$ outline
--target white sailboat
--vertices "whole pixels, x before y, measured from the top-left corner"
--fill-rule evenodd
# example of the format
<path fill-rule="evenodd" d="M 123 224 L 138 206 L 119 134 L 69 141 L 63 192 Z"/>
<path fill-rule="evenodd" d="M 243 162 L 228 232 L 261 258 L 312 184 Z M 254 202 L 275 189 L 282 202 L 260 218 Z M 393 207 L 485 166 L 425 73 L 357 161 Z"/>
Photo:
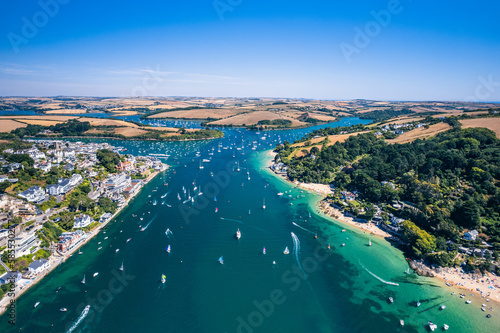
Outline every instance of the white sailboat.
<path fill-rule="evenodd" d="M 87 283 L 86 282 L 85 274 L 81 282 L 83 284 Z"/>
<path fill-rule="evenodd" d="M 121 271 L 123 271 L 124 267 L 124 264 L 123 261 L 119 269 Z"/>
<path fill-rule="evenodd" d="M 286 247 L 283 253 L 285 254 L 289 254 L 290 252 L 288 248 L 289 247 Z"/>

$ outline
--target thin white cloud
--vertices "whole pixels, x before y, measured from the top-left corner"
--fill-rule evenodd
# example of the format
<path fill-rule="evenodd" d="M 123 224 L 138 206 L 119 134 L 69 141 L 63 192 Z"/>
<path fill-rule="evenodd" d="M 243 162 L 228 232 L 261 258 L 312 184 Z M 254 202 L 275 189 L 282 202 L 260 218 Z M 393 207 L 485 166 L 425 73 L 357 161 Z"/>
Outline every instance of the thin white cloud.
<path fill-rule="evenodd" d="M 10 75 L 31 75 L 38 74 L 30 70 L 21 69 L 13 68 L 4 68 L 3 71 L 5 74 Z"/>

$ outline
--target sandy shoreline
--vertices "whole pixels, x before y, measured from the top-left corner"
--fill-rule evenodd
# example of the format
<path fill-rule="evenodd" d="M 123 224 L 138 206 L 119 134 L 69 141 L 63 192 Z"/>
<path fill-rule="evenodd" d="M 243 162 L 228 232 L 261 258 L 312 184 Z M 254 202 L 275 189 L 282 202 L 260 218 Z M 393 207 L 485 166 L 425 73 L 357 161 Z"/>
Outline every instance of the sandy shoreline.
<path fill-rule="evenodd" d="M 18 298 L 28 290 L 39 282 L 58 266 L 63 263 L 85 244 L 98 234 L 101 230 L 117 216 L 141 191 L 143 187 L 147 184 L 161 172 L 159 171 L 155 171 L 146 178 L 146 181 L 143 186 L 126 200 L 126 204 L 116 211 L 108 221 L 99 225 L 87 235 L 84 241 L 83 241 L 63 255 L 61 255 L 56 252 L 49 257 L 49 267 L 38 275 L 28 283 L 19 288 L 16 287 L 15 296 L 9 298 L 7 294 L 0 300 L 0 315 L 4 313 L 7 309 L 7 306 Z"/>
<path fill-rule="evenodd" d="M 486 300 L 494 301 L 497 306 L 500 301 L 500 278 L 489 273 L 483 277 L 476 274 L 470 274 L 462 273 L 459 268 L 454 268 L 440 267 L 436 269 L 426 266 L 425 269 L 433 274 L 435 278 L 449 284 L 453 288 L 459 288 L 456 290 L 468 291 L 464 299 L 466 299 L 478 297 L 482 299 L 482 303 L 487 303 Z M 334 219 L 339 222 L 355 228 L 368 234 L 386 239 L 393 236 L 372 223 L 366 223 L 356 222 L 353 218 L 345 216 L 342 212 L 322 200 L 319 204 L 320 211 L 325 215 Z M 325 196 L 333 192 L 328 185 L 320 184 L 309 184 L 290 181 L 286 175 L 280 175 L 273 172 L 274 175 L 282 178 L 288 182 L 302 188 L 316 193 Z M 273 163 L 274 157 L 277 153 L 271 151 L 267 154 L 272 158 L 267 165 L 269 168 Z M 470 295 L 471 291 L 474 296 Z"/>

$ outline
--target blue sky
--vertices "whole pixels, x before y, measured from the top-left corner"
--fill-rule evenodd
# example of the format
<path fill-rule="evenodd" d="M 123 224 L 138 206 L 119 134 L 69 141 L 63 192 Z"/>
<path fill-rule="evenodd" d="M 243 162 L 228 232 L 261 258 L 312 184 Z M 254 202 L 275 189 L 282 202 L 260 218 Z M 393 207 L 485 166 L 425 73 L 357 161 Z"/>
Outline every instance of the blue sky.
<path fill-rule="evenodd" d="M 29 1 L 2 1 L 0 7 L 0 95 L 33 96 L 71 95 L 86 96 L 123 96 L 138 95 L 161 96 L 276 97 L 331 99 L 424 100 L 459 100 L 500 101 L 500 27 L 497 23 L 500 4 L 496 1 L 455 1 L 395 0 L 321 1 L 247 0 L 137 1 L 51 0 Z"/>

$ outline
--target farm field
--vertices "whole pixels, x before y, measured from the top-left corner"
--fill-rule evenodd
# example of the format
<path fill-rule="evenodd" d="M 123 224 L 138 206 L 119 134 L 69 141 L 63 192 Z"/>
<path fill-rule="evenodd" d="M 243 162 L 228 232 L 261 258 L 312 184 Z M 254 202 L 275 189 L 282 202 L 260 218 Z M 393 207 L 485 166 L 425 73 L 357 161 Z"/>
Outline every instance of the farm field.
<path fill-rule="evenodd" d="M 431 126 L 427 129 L 423 127 L 417 128 L 410 131 L 402 134 L 396 138 L 391 140 L 387 140 L 387 142 L 393 144 L 397 143 L 401 144 L 405 143 L 412 142 L 417 139 L 423 139 L 431 137 L 441 132 L 447 131 L 453 127 L 445 123 L 438 123 Z"/>
<path fill-rule="evenodd" d="M 461 120 L 462 128 L 481 127 L 487 128 L 495 132 L 497 137 L 500 138 L 500 118 L 481 118 L 477 119 L 469 119 Z"/>
<path fill-rule="evenodd" d="M 7 119 L 0 119 L 0 132 L 5 133 L 9 133 L 9 132 L 18 128 L 25 127 L 27 127 L 27 125 L 13 120 Z"/>

